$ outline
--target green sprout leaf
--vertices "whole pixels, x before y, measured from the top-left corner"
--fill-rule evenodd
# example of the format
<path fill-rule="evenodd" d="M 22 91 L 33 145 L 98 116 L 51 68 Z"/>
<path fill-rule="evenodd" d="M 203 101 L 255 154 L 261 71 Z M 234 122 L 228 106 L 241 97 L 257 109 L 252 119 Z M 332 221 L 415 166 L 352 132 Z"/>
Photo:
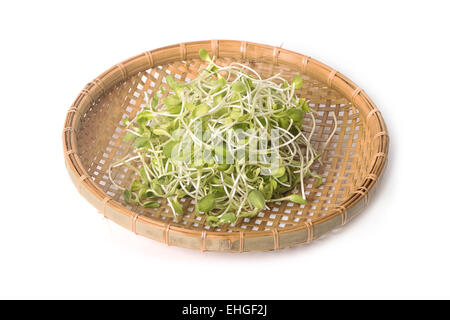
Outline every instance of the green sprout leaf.
<path fill-rule="evenodd" d="M 200 49 L 199 51 L 199 55 L 202 60 L 205 61 L 211 61 L 211 59 L 207 50 L 203 49 Z"/>
<path fill-rule="evenodd" d="M 130 132 L 129 132 L 123 137 L 123 141 L 127 142 L 137 137 L 136 135 Z"/>
<path fill-rule="evenodd" d="M 207 216 L 206 221 L 208 225 L 213 226 L 217 226 L 219 222 L 219 218 L 215 216 Z"/>
<path fill-rule="evenodd" d="M 172 199 L 169 199 L 170 202 L 174 210 L 177 215 L 183 215 L 183 210 L 180 204 L 176 198 Z"/>
<path fill-rule="evenodd" d="M 303 110 L 299 109 L 289 109 L 287 112 L 288 116 L 295 122 L 299 123 L 303 122 L 304 114 Z"/>
<path fill-rule="evenodd" d="M 138 149 L 139 148 L 143 148 L 149 146 L 149 142 L 147 138 L 145 137 L 139 137 L 134 141 L 133 146 Z"/>
<path fill-rule="evenodd" d="M 145 186 L 139 181 L 138 180 L 134 180 L 131 185 L 131 191 L 137 191 Z"/>
<path fill-rule="evenodd" d="M 258 213 L 260 211 L 252 211 L 248 212 L 240 212 L 238 216 L 240 218 L 250 218 L 255 217 Z"/>
<path fill-rule="evenodd" d="M 251 205 L 255 208 L 261 210 L 265 208 L 265 199 L 263 194 L 258 190 L 253 190 L 249 193 L 248 198 L 248 200 Z"/>
<path fill-rule="evenodd" d="M 232 223 L 236 221 L 236 215 L 233 213 L 227 213 L 222 216 L 221 216 L 219 221 L 223 224 L 228 223 Z"/>
<path fill-rule="evenodd" d="M 208 212 L 214 209 L 216 203 L 215 200 L 215 195 L 212 193 L 205 196 L 201 199 L 199 200 L 197 205 L 199 212 Z"/>
<path fill-rule="evenodd" d="M 181 112 L 182 106 L 181 104 L 176 104 L 178 105 L 168 105 L 167 112 L 170 114 L 179 114 Z"/>
<path fill-rule="evenodd" d="M 130 121 L 128 117 L 126 116 L 122 119 L 122 123 L 120 123 L 124 126 L 128 126 L 130 123 Z"/>
<path fill-rule="evenodd" d="M 140 176 L 143 181 L 148 184 L 150 181 L 150 180 L 144 168 L 145 167 L 142 167 L 139 172 L 140 172 Z"/>
<path fill-rule="evenodd" d="M 317 187 L 318 187 L 323 184 L 322 176 L 321 176 L 317 174 L 315 174 L 311 172 L 309 172 L 311 176 L 317 179 L 316 186 Z"/>
<path fill-rule="evenodd" d="M 234 92 L 241 93 L 241 94 L 246 92 L 246 88 L 244 84 L 240 82 L 237 82 L 233 84 L 232 87 L 231 87 Z"/>
<path fill-rule="evenodd" d="M 160 207 L 160 203 L 159 203 L 155 201 L 147 201 L 143 203 L 143 207 L 148 208 L 156 208 Z"/>
<path fill-rule="evenodd" d="M 136 116 L 136 121 L 137 123 L 140 127 L 146 124 L 148 121 L 153 119 L 154 117 L 154 116 L 151 112 L 147 111 L 146 111 L 139 113 L 137 117 Z"/>
<path fill-rule="evenodd" d="M 167 131 L 163 129 L 157 129 L 159 128 L 155 129 L 154 128 L 153 133 L 159 136 L 163 136 L 163 135 L 168 137 L 171 138 L 171 136 Z"/>
<path fill-rule="evenodd" d="M 156 107 L 158 104 L 159 100 L 156 94 L 155 94 L 152 99 L 152 103 L 151 101 L 152 107 Z"/>
<path fill-rule="evenodd" d="M 171 75 L 167 75 L 169 76 L 166 76 L 166 81 L 169 86 L 173 89 L 175 89 L 179 87 L 180 85 Z"/>
<path fill-rule="evenodd" d="M 175 147 L 175 151 L 179 149 L 179 148 L 176 147 L 180 144 L 179 143 L 178 141 L 171 141 L 164 145 L 163 149 L 163 153 L 167 158 L 171 158 L 173 152 Z"/>
<path fill-rule="evenodd" d="M 299 99 L 299 100 L 298 104 L 305 113 L 308 113 L 312 111 L 309 106 L 308 102 L 304 99 L 303 98 Z"/>
<path fill-rule="evenodd" d="M 131 203 L 131 191 L 129 189 L 125 189 L 124 192 L 124 199 L 127 203 Z"/>
<path fill-rule="evenodd" d="M 299 204 L 306 204 L 307 202 L 302 196 L 295 194 L 293 194 L 289 196 L 285 198 L 285 199 L 293 202 Z"/>
<path fill-rule="evenodd" d="M 174 106 L 181 105 L 182 102 L 181 102 L 180 98 L 174 95 L 170 95 L 162 99 L 162 102 L 168 106 Z"/>
<path fill-rule="evenodd" d="M 278 169 L 277 167 L 277 171 L 276 169 L 272 174 L 273 177 L 279 178 L 285 175 L 286 169 L 285 167 L 279 167 Z"/>
<path fill-rule="evenodd" d="M 193 112 L 192 110 L 193 117 L 196 117 L 201 116 L 208 113 L 209 110 L 209 106 L 205 104 L 201 104 L 199 105 L 194 107 Z"/>
<path fill-rule="evenodd" d="M 294 88 L 297 90 L 301 89 L 303 84 L 303 81 L 300 75 L 296 75 L 295 77 L 294 75 L 293 82 Z"/>

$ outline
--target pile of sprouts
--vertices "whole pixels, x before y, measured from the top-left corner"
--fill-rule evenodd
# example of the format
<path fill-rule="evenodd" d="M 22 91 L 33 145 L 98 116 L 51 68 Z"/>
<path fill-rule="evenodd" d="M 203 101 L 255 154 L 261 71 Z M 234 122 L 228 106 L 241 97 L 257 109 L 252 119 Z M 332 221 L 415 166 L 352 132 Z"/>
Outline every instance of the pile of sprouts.
<path fill-rule="evenodd" d="M 165 79 L 170 91 L 162 87 L 150 100 L 146 94 L 146 104 L 132 121 L 126 117 L 121 121 L 127 132 L 123 140 L 133 142 L 133 152 L 110 166 L 109 176 L 113 184 L 123 192 L 125 201 L 131 204 L 155 208 L 160 206 L 159 198 L 166 198 L 174 216 L 184 215 L 179 199 L 186 197 L 195 198 L 195 214 L 205 214 L 207 223 L 213 227 L 234 222 L 239 217 L 253 217 L 266 208 L 268 202 L 288 200 L 300 204 L 306 204 L 304 178 L 311 176 L 317 180 L 317 185 L 322 184 L 322 178 L 311 170 L 312 164 L 322 156 L 310 143 L 316 127 L 315 111 L 310 108 L 306 100 L 297 96 L 294 92 L 302 87 L 302 78 L 296 75 L 290 83 L 278 74 L 264 80 L 254 69 L 239 63 L 231 63 L 226 66 L 218 66 L 206 51 L 202 49 L 199 53 L 202 60 L 208 62 L 208 66 L 199 70 L 198 78 L 183 84 L 169 75 Z M 112 169 L 125 165 L 139 176 L 130 186 L 124 187 L 115 182 L 112 176 Z M 306 116 L 312 119 L 309 134 L 301 130 Z M 336 118 L 333 112 L 335 127 L 322 149 L 328 144 L 336 129 Z M 293 192 L 298 185 L 300 190 L 299 194 Z"/>

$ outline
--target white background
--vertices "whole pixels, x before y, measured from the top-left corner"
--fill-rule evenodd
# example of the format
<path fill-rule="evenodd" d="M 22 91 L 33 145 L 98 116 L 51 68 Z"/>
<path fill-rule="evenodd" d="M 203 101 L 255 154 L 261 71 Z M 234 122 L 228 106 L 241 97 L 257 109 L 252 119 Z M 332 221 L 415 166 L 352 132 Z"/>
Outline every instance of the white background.
<path fill-rule="evenodd" d="M 217 1 L 191 1 L 134 1 L 2 2 L 0 8 L 1 165 L 0 254 L 0 298 L 201 298 L 270 299 L 329 298 L 450 298 L 449 252 L 450 232 L 448 143 L 450 110 L 449 20 L 445 1 Z M 144 51 L 176 43 L 207 39 L 235 39 L 277 45 L 311 56 L 342 72 L 364 89 L 375 102 L 385 118 L 391 138 L 390 161 L 377 195 L 363 214 L 339 231 L 309 245 L 276 252 L 239 254 L 203 253 L 164 245 L 133 234 L 102 218 L 91 205 L 80 196 L 68 178 L 63 162 L 61 135 L 66 112 L 85 84 L 114 64 Z"/>

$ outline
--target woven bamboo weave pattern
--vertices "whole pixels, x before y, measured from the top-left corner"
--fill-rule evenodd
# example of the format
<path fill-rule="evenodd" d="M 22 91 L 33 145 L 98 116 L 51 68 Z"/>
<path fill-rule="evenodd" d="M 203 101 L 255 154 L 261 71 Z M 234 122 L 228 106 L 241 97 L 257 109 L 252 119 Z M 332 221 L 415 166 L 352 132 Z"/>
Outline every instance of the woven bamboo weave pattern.
<path fill-rule="evenodd" d="M 150 51 L 115 66 L 87 85 L 68 112 L 63 137 L 66 154 L 66 164 L 73 180 L 85 197 L 107 217 L 138 234 L 172 245 L 205 250 L 238 252 L 245 251 L 278 249 L 309 242 L 330 230 L 346 223 L 366 205 L 387 160 L 388 136 L 381 114 L 362 90 L 338 72 L 313 59 L 279 48 L 239 41 L 214 40 L 172 46 Z M 150 97 L 162 86 L 168 87 L 164 79 L 169 74 L 182 81 L 188 81 L 196 77 L 198 69 L 206 65 L 197 57 L 199 48 L 206 48 L 219 64 L 224 66 L 235 60 L 248 65 L 267 78 L 276 73 L 289 80 L 299 73 L 303 78 L 303 87 L 298 93 L 311 102 L 310 106 L 318 112 L 316 119 L 316 130 L 312 140 L 314 147 L 319 150 L 329 136 L 334 126 L 332 115 L 333 110 L 338 120 L 338 128 L 322 157 L 322 164 L 316 163 L 313 169 L 323 177 L 323 184 L 318 188 L 313 177 L 305 180 L 308 204 L 301 205 L 286 201 L 271 203 L 268 210 L 262 211 L 254 218 L 240 218 L 233 224 L 212 228 L 206 225 L 205 215 L 194 215 L 195 201 L 188 197 L 180 199 L 185 216 L 175 219 L 164 198 L 159 208 L 147 209 L 131 206 L 124 201 L 122 193 L 109 181 L 108 172 L 109 165 L 133 151 L 131 143 L 123 142 L 124 130 L 120 123 L 125 116 L 132 118 L 143 108 L 145 93 Z M 116 181 L 126 187 L 136 178 L 135 173 L 125 167 L 120 167 L 111 171 Z M 310 127 L 311 121 L 307 116 L 304 127 L 307 132 Z"/>

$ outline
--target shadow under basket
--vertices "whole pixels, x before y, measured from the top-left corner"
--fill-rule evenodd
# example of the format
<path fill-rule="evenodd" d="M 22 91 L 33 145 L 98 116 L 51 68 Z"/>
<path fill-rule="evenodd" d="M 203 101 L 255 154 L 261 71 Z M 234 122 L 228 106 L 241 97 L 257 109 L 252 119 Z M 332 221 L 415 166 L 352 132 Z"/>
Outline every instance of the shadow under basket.
<path fill-rule="evenodd" d="M 213 40 L 184 43 L 149 51 L 115 65 L 88 84 L 81 92 L 67 113 L 63 134 L 63 140 L 66 166 L 72 180 L 81 194 L 107 218 L 137 234 L 174 246 L 211 251 L 235 252 L 276 250 L 308 243 L 326 233 L 348 222 L 366 206 L 385 167 L 387 159 L 389 140 L 386 127 L 381 114 L 367 95 L 356 85 L 343 75 L 314 59 L 291 51 L 271 46 L 242 41 Z M 308 204 L 302 205 L 287 201 L 271 203 L 270 207 L 253 218 L 239 218 L 235 223 L 214 228 L 207 226 L 205 215 L 195 216 L 193 199 L 188 197 L 181 199 L 184 214 L 181 218 L 175 219 L 165 199 L 160 199 L 161 207 L 147 209 L 131 206 L 124 201 L 123 192 L 111 184 L 108 175 L 109 165 L 133 151 L 132 145 L 122 140 L 125 132 L 120 120 L 126 115 L 132 120 L 145 104 L 145 91 L 150 98 L 162 86 L 167 86 L 164 79 L 169 74 L 182 81 L 188 81 L 196 77 L 198 69 L 206 64 L 197 57 L 201 48 L 208 50 L 220 66 L 235 61 L 248 65 L 265 77 L 278 73 L 289 81 L 299 73 L 303 78 L 303 87 L 298 93 L 310 102 L 310 107 L 317 111 L 315 133 L 311 141 L 317 149 L 324 144 L 334 128 L 332 111 L 338 119 L 337 129 L 322 157 L 322 164 L 317 162 L 313 169 L 323 177 L 323 184 L 317 188 L 314 179 L 305 179 L 305 188 Z M 113 172 L 116 181 L 125 187 L 136 177 L 134 171 L 121 167 Z M 311 120 L 306 117 L 305 128 Z"/>

